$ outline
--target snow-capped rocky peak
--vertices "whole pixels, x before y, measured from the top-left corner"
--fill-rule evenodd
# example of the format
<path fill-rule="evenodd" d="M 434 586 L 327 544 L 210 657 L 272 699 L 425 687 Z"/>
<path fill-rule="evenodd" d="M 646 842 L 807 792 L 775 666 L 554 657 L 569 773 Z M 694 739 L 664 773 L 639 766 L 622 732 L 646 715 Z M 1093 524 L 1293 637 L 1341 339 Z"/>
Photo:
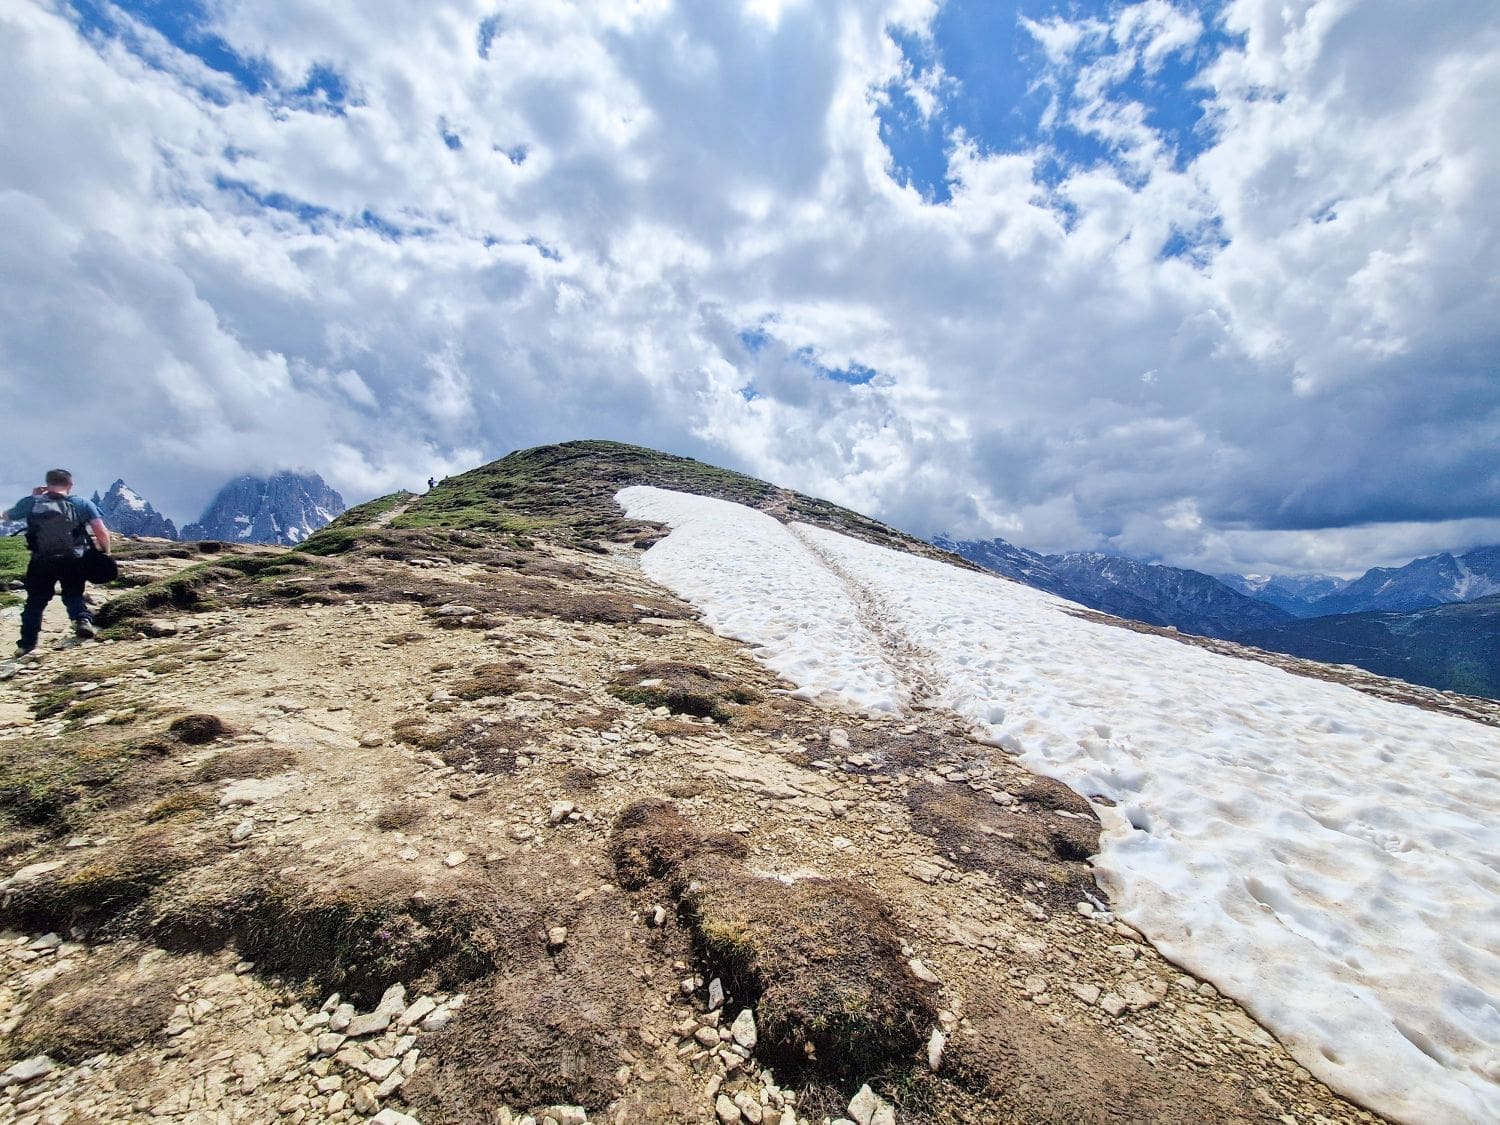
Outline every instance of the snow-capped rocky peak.
<path fill-rule="evenodd" d="M 113 532 L 127 536 L 142 536 L 172 539 L 178 538 L 178 532 L 172 521 L 156 511 L 152 505 L 121 479 L 117 479 L 102 496 L 96 491 L 91 499 L 100 510 L 106 524 Z"/>
<path fill-rule="evenodd" d="M 346 510 L 344 499 L 315 473 L 280 472 L 269 478 L 242 476 L 223 487 L 199 521 L 184 528 L 182 534 L 184 539 L 272 543 L 294 545 L 303 541 Z"/>

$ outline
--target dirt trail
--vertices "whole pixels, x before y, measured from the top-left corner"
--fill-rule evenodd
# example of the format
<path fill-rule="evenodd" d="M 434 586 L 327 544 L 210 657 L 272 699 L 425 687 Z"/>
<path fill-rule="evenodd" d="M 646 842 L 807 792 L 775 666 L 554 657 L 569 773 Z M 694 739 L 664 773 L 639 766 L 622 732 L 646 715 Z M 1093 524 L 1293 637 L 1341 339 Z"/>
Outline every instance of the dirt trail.
<path fill-rule="evenodd" d="M 0 878 L 0 1030 L 11 1068 L 0 1081 L 0 1122 L 525 1122 L 745 1121 L 789 1125 L 837 1120 L 866 1081 L 899 1122 L 1374 1121 L 1321 1087 L 1234 1005 L 1175 969 L 1096 904 L 1085 858 L 1097 829 L 1083 802 L 970 739 L 939 710 L 891 720 L 855 719 L 810 705 L 640 573 L 638 552 L 613 543 L 602 553 L 392 530 L 368 549 L 290 567 L 271 551 L 239 554 L 253 574 L 211 569 L 183 602 L 128 621 L 115 641 L 53 651 L 0 684 Z M 832 1064 L 769 1065 L 771 996 L 711 994 L 709 983 L 732 968 L 704 956 L 703 902 L 783 929 L 801 924 L 775 889 L 814 880 L 870 895 L 902 942 L 897 970 L 937 981 L 933 1047 L 863 1073 L 832 1077 Z M 645 799 L 665 799 L 694 831 L 737 841 L 744 855 L 689 894 L 665 880 L 628 890 L 610 847 L 616 817 Z M 713 699 L 654 703 L 677 667 Z M 918 654 L 892 648 L 920 703 L 933 697 Z M 761 1045 L 744 1048 L 730 1028 L 746 1008 L 761 1022 Z M 214 716 L 224 728 L 202 740 L 187 716 Z M 201 560 L 124 560 L 160 573 Z"/>

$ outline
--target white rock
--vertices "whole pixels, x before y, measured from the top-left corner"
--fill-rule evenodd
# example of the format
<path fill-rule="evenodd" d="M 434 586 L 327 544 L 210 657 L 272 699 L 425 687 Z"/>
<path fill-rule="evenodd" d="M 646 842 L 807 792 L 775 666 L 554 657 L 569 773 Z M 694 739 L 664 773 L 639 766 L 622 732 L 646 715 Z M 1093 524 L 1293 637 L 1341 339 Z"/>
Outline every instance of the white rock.
<path fill-rule="evenodd" d="M 566 819 L 576 809 L 572 801 L 562 800 L 551 802 L 548 815 L 548 825 L 556 826 Z"/>
<path fill-rule="evenodd" d="M 1069 985 L 1069 989 L 1079 1000 L 1088 1005 L 1098 1004 L 1101 994 L 1101 990 L 1097 985 L 1076 982 Z"/>
<path fill-rule="evenodd" d="M 730 1029 L 734 1042 L 748 1051 L 754 1051 L 757 1041 L 757 1029 L 753 1011 L 747 1007 L 741 1011 L 735 1019 Z"/>
<path fill-rule="evenodd" d="M 54 1061 L 47 1055 L 37 1055 L 17 1062 L 0 1074 L 0 1088 L 7 1088 L 11 1086 L 30 1082 L 50 1074 L 56 1067 Z"/>
<path fill-rule="evenodd" d="M 556 949 L 563 947 L 567 943 L 569 931 L 567 927 L 561 926 L 551 927 L 547 932 L 547 940 L 549 948 Z"/>
<path fill-rule="evenodd" d="M 405 1028 L 421 1021 L 437 1007 L 436 1003 L 431 996 L 424 996 L 419 998 L 404 1010 L 396 1022 L 398 1027 Z"/>
<path fill-rule="evenodd" d="M 552 1118 L 560 1125 L 584 1125 L 587 1120 L 587 1112 L 582 1106 L 560 1105 L 550 1107 L 544 1111 L 545 1115 Z"/>
<path fill-rule="evenodd" d="M 848 1106 L 849 1116 L 859 1125 L 870 1125 L 876 1111 L 880 1105 L 880 1099 L 874 1093 L 869 1085 L 865 1083 L 851 1100 Z"/>
<path fill-rule="evenodd" d="M 721 979 L 716 977 L 709 982 L 708 989 L 708 1006 L 711 1011 L 721 1008 L 724 1003 L 724 991 Z"/>
<path fill-rule="evenodd" d="M 448 854 L 444 861 L 445 865 L 451 868 L 458 866 L 467 861 L 467 855 L 460 851 L 453 851 Z"/>
<path fill-rule="evenodd" d="M 943 1032 L 935 1028 L 929 1039 L 927 1047 L 927 1062 L 930 1070 L 936 1072 L 940 1069 L 942 1057 L 946 1046 L 946 1038 Z"/>
<path fill-rule="evenodd" d="M 254 821 L 247 818 L 239 822 L 230 832 L 230 837 L 231 841 L 236 843 L 244 841 L 253 833 L 255 826 Z"/>
<path fill-rule="evenodd" d="M 715 1103 L 715 1112 L 722 1125 L 734 1125 L 742 1120 L 742 1116 L 740 1110 L 731 1099 L 723 1094 L 719 1094 Z"/>
<path fill-rule="evenodd" d="M 455 617 L 474 616 L 479 614 L 480 610 L 474 607 L 456 603 L 449 603 L 433 611 L 435 616 L 446 617 Z"/>
<path fill-rule="evenodd" d="M 1099 1001 L 1099 1006 L 1111 1016 L 1118 1016 L 1124 1013 L 1128 1008 L 1127 1002 L 1119 995 L 1111 992 L 1103 994 Z"/>
<path fill-rule="evenodd" d="M 351 1003 L 339 1003 L 330 1016 L 329 1027 L 332 1031 L 345 1031 L 356 1013 L 355 1009 Z"/>
<path fill-rule="evenodd" d="M 384 993 L 375 1010 L 389 1014 L 393 1018 L 405 1011 L 406 1005 L 406 989 L 403 983 L 392 984 Z"/>
<path fill-rule="evenodd" d="M 416 1119 L 387 1107 L 370 1119 L 371 1125 L 421 1125 Z"/>
<path fill-rule="evenodd" d="M 355 1090 L 352 1099 L 353 1108 L 358 1112 L 367 1116 L 377 1113 L 380 1108 L 375 1089 L 369 1084 L 363 1084 Z"/>
<path fill-rule="evenodd" d="M 746 1091 L 741 1091 L 735 1095 L 733 1100 L 745 1120 L 755 1125 L 761 1125 L 763 1118 L 763 1110 L 761 1104 Z"/>
<path fill-rule="evenodd" d="M 937 984 L 941 983 L 940 978 L 919 959 L 914 957 L 909 960 L 909 966 L 914 975 L 924 982 Z"/>
<path fill-rule="evenodd" d="M 378 1010 L 371 1013 L 354 1016 L 348 1025 L 347 1033 L 350 1038 L 359 1038 L 387 1030 L 393 1019 L 391 1012 Z"/>

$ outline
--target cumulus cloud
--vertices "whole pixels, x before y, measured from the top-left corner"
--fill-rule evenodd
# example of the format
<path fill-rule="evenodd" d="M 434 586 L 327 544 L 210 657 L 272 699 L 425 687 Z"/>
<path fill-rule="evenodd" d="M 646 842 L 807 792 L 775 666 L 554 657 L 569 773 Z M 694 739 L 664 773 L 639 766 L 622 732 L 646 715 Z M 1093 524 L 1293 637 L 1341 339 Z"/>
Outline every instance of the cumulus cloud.
<path fill-rule="evenodd" d="M 1027 7 L 1025 64 L 1054 105 L 1027 138 L 947 120 L 950 101 L 979 79 L 942 56 L 941 5 L 925 0 L 759 0 L 741 5 L 512 3 L 241 2 L 189 8 L 191 27 L 152 25 L 155 8 L 24 0 L 0 12 L 0 301 L 0 390 L 31 422 L 12 428 L 0 486 L 15 491 L 58 460 L 101 486 L 120 474 L 172 515 L 189 518 L 228 474 L 315 467 L 354 500 L 537 443 L 604 435 L 702 456 L 865 509 L 920 533 L 999 534 L 1036 549 L 1108 548 L 1210 569 L 1334 569 L 1500 536 L 1496 207 L 1484 187 L 1500 179 L 1500 22 L 1480 4 L 1237 0 L 1212 8 L 1152 0 L 1085 13 Z M 947 140 L 942 203 L 897 180 L 879 115 L 895 89 Z"/>

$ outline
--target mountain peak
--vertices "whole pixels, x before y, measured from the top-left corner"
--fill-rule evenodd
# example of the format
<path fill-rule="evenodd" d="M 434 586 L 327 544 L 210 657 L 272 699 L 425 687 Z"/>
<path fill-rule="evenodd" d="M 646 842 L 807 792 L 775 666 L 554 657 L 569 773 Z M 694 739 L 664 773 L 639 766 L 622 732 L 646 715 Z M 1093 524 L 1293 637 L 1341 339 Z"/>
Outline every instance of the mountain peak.
<path fill-rule="evenodd" d="M 183 528 L 182 538 L 196 540 L 214 540 L 294 545 L 302 542 L 343 513 L 347 507 L 341 495 L 329 487 L 317 473 L 282 470 L 266 478 L 246 474 L 235 478 L 221 489 L 200 520 Z"/>
<path fill-rule="evenodd" d="M 173 522 L 156 511 L 152 505 L 126 483 L 123 478 L 117 478 L 102 497 L 95 491 L 93 499 L 103 516 L 106 525 L 118 535 L 177 539 L 178 532 Z"/>

